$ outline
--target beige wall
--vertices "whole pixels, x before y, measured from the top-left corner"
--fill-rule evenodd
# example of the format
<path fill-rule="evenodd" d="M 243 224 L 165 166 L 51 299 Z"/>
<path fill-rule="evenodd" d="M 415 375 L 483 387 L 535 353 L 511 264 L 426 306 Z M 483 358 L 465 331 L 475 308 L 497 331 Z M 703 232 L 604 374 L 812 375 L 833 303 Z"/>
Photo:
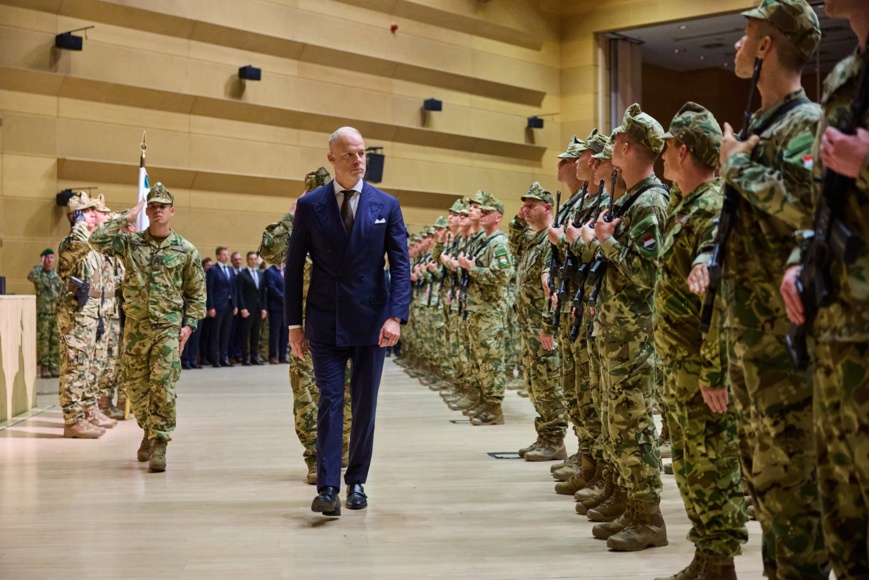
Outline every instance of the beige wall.
<path fill-rule="evenodd" d="M 552 0 L 244 0 L 0 0 L 0 274 L 7 276 L 9 292 L 33 292 L 24 278 L 44 247 L 55 247 L 68 229 L 61 209 L 54 205 L 54 194 L 65 187 L 97 185 L 114 208 L 134 203 L 140 140 L 146 130 L 151 181 L 163 181 L 177 196 L 176 228 L 209 256 L 218 244 L 244 251 L 255 248 L 264 226 L 282 215 L 302 187 L 301 176 L 325 162 L 325 145 L 329 132 L 346 123 L 361 128 L 368 145 L 383 146 L 387 159 L 382 188 L 400 198 L 411 232 L 434 220 L 458 197 L 483 188 L 503 198 L 511 216 L 532 180 L 555 190 L 555 157 L 572 134 L 584 135 L 598 122 L 598 32 L 743 8 L 752 2 L 728 0 L 712 3 L 683 0 L 623 0 L 563 2 Z M 80 54 L 53 49 L 55 33 L 93 24 Z M 263 68 L 263 82 L 239 83 L 235 70 L 246 63 Z M 444 101 L 444 111 L 423 116 L 422 101 L 433 96 Z M 550 113 L 544 130 L 526 131 L 527 116 Z"/>

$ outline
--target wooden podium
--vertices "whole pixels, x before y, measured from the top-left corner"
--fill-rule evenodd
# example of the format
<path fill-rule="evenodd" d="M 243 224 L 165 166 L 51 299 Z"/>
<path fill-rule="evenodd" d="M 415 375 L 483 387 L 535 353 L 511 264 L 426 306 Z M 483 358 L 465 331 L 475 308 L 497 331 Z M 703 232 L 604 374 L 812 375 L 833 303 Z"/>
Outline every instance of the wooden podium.
<path fill-rule="evenodd" d="M 28 412 L 36 406 L 36 393 L 35 382 L 37 370 L 36 336 L 37 332 L 36 319 L 36 299 L 35 295 L 6 296 L 0 295 L 0 423 L 7 422 L 16 416 Z"/>

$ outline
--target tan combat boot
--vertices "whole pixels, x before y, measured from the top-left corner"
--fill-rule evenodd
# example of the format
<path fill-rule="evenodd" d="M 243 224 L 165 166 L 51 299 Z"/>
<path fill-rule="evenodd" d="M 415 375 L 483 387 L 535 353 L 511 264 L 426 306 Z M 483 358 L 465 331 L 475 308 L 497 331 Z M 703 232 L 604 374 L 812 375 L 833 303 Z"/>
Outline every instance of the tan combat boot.
<path fill-rule="evenodd" d="M 144 462 L 149 461 L 151 454 L 153 443 L 148 437 L 147 431 L 144 431 L 143 438 L 137 451 L 137 460 L 140 462 Z"/>
<path fill-rule="evenodd" d="M 628 507 L 623 514 L 614 520 L 609 522 L 601 523 L 594 525 L 592 529 L 592 533 L 594 538 L 605 540 L 625 529 L 632 519 L 635 508 L 635 504 L 629 501 Z"/>
<path fill-rule="evenodd" d="M 687 567 L 671 576 L 656 578 L 656 580 L 697 580 L 703 570 L 707 557 L 709 554 L 698 549 L 695 549 L 694 557 Z"/>
<path fill-rule="evenodd" d="M 518 455 L 523 458 L 528 452 L 536 449 L 541 443 L 539 436 L 533 443 L 528 446 L 518 449 Z"/>
<path fill-rule="evenodd" d="M 318 470 L 316 460 L 312 463 L 308 464 L 308 471 L 306 477 L 306 483 L 310 485 L 316 485 L 317 481 L 317 476 Z"/>
<path fill-rule="evenodd" d="M 65 424 L 63 436 L 65 438 L 71 438 L 94 439 L 99 438 L 105 431 L 105 430 L 96 426 L 85 420 L 80 420 L 72 424 Z"/>
<path fill-rule="evenodd" d="M 620 486 L 616 485 L 613 494 L 598 506 L 588 510 L 587 515 L 589 521 L 596 522 L 609 522 L 614 520 L 621 516 L 626 510 L 628 503 L 626 494 Z"/>
<path fill-rule="evenodd" d="M 448 406 L 451 410 L 458 411 L 462 411 L 470 409 L 474 407 L 479 403 L 479 398 L 466 397 L 465 398 L 450 404 Z"/>
<path fill-rule="evenodd" d="M 104 429 L 113 428 L 117 423 L 117 421 L 106 417 L 99 409 L 96 405 L 92 405 L 84 407 L 84 411 L 86 420 L 95 425 Z"/>
<path fill-rule="evenodd" d="M 706 558 L 705 564 L 701 573 L 697 576 L 697 580 L 736 580 L 737 578 L 733 557 L 719 555 L 709 553 Z"/>
<path fill-rule="evenodd" d="M 529 394 L 527 390 L 523 389 L 521 389 L 517 391 L 517 395 L 524 398 L 529 398 Z"/>
<path fill-rule="evenodd" d="M 149 462 L 149 472 L 165 472 L 167 463 L 166 458 L 166 453 L 168 441 L 165 439 L 158 439 L 160 438 L 154 440 Z"/>
<path fill-rule="evenodd" d="M 123 420 L 124 416 L 123 412 L 112 404 L 110 397 L 99 397 L 99 402 L 98 402 L 100 411 L 105 414 L 108 418 L 116 420 Z"/>
<path fill-rule="evenodd" d="M 483 411 L 484 411 L 487 405 L 481 398 L 474 407 L 462 411 L 463 415 L 472 418 L 476 416 Z"/>
<path fill-rule="evenodd" d="M 572 496 L 577 492 L 587 486 L 588 482 L 585 481 L 579 473 L 578 473 L 570 477 L 567 481 L 563 481 L 556 483 L 554 489 L 557 494 L 562 495 Z"/>
<path fill-rule="evenodd" d="M 622 531 L 610 537 L 607 541 L 607 548 L 616 551 L 639 551 L 651 547 L 659 547 L 668 545 L 668 541 L 665 523 L 657 503 L 636 502 L 632 519 Z"/>
<path fill-rule="evenodd" d="M 475 426 L 498 425 L 503 425 L 505 422 L 503 412 L 500 404 L 491 404 L 486 406 L 482 411 L 470 420 L 471 424 Z"/>
<path fill-rule="evenodd" d="M 579 471 L 579 453 L 571 455 L 559 466 L 554 469 L 551 468 L 552 477 L 557 480 L 563 482 L 569 479 Z"/>
<path fill-rule="evenodd" d="M 594 475 L 585 488 L 575 493 L 574 498 L 576 501 L 585 502 L 597 497 L 605 488 L 609 480 L 609 474 L 604 468 L 603 463 L 599 463 Z"/>
<path fill-rule="evenodd" d="M 52 374 L 48 366 L 41 365 L 40 378 L 52 378 Z"/>
<path fill-rule="evenodd" d="M 527 452 L 524 456 L 524 460 L 532 462 L 536 462 L 560 460 L 566 460 L 567 454 L 563 439 L 560 438 L 555 440 L 543 442 L 537 449 Z"/>
<path fill-rule="evenodd" d="M 587 515 L 588 510 L 597 507 L 612 495 L 617 487 L 615 482 L 616 478 L 606 473 L 602 489 L 597 494 L 590 498 L 579 501 L 575 504 L 575 509 L 578 514 L 583 515 Z M 581 495 L 588 490 L 593 489 L 589 486 L 574 495 L 574 498 Z"/>

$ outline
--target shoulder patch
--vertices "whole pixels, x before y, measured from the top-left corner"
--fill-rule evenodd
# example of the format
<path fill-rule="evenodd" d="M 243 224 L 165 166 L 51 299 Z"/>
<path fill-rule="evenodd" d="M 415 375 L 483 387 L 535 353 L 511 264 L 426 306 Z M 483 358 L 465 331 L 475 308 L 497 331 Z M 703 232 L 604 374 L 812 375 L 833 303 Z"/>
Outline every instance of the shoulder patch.
<path fill-rule="evenodd" d="M 814 137 L 811 132 L 806 131 L 791 139 L 787 144 L 784 153 L 784 161 L 793 165 L 797 165 L 808 168 L 806 165 L 806 156 L 811 160 L 811 151 L 814 141 Z"/>
<path fill-rule="evenodd" d="M 657 243 L 655 239 L 651 234 L 648 234 L 642 238 L 642 247 L 648 251 L 652 251 L 655 248 Z"/>

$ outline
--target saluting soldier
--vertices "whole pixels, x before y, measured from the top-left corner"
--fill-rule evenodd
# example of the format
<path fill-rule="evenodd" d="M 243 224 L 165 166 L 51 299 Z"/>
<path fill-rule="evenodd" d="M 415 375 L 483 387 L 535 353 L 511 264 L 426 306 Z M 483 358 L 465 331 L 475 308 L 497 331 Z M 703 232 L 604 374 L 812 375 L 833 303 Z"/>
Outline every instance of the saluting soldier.
<path fill-rule="evenodd" d="M 36 292 L 37 328 L 37 354 L 41 378 L 59 377 L 59 337 L 57 323 L 57 312 L 58 304 L 66 290 L 66 286 L 59 277 L 54 267 L 56 257 L 53 249 L 47 248 L 40 255 L 40 264 L 34 267 L 28 275 L 27 279 L 33 284 Z"/>

